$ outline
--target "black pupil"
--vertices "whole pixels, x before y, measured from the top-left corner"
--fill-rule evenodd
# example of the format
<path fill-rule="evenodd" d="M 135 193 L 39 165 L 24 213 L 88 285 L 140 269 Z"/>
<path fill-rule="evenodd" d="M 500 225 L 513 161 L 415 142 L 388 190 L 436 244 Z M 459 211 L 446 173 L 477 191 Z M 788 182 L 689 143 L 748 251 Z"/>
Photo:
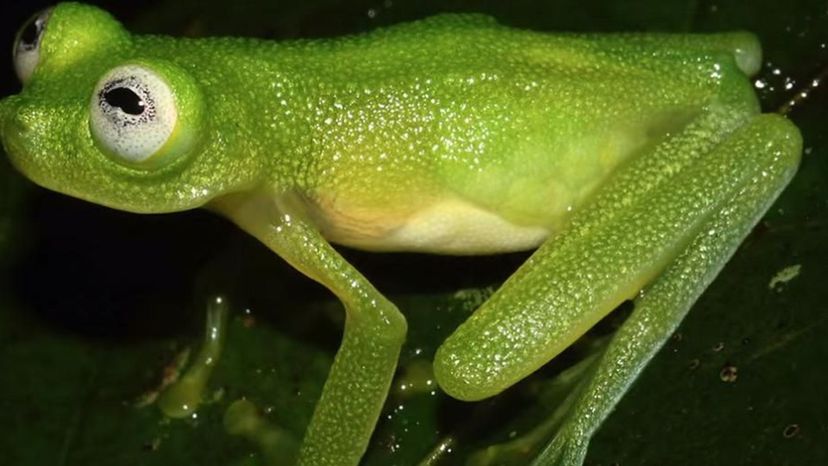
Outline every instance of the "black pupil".
<path fill-rule="evenodd" d="M 104 93 L 104 99 L 110 106 L 119 108 L 125 113 L 133 115 L 139 115 L 143 113 L 145 108 L 145 104 L 141 97 L 131 90 L 123 87 L 117 87 Z"/>
<path fill-rule="evenodd" d="M 37 24 L 37 18 L 33 18 L 26 26 L 23 30 L 20 37 L 21 43 L 24 45 L 35 45 L 38 39 L 39 32 L 39 28 Z"/>

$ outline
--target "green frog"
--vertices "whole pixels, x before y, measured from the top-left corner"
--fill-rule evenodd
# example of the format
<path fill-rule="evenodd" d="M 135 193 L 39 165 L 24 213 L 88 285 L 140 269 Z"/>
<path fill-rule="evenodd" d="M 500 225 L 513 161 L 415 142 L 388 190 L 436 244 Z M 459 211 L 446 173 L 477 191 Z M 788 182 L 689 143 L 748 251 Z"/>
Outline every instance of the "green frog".
<path fill-rule="evenodd" d="M 298 453 L 298 465 L 356 465 L 363 455 L 387 395 L 407 329 L 405 316 L 332 247 L 333 243 L 376 252 L 404 251 L 471 256 L 538 249 L 439 349 L 432 366 L 440 388 L 454 398 L 472 401 L 494 396 L 543 366 L 626 299 L 636 306 L 573 393 L 563 421 L 535 464 L 581 464 L 592 434 L 795 173 L 802 149 L 798 129 L 779 114 L 761 114 L 749 77 L 760 67 L 760 45 L 752 34 L 667 35 L 659 34 L 562 35 L 514 29 L 481 15 L 443 15 L 344 38 L 280 42 L 238 38 L 185 39 L 131 34 L 106 12 L 91 6 L 65 2 L 34 16 L 18 34 L 13 57 L 23 90 L 0 101 L 0 136 L 14 167 L 43 187 L 117 209 L 145 214 L 205 208 L 229 219 L 307 277 L 324 285 L 343 302 L 346 314 L 343 339 Z"/>

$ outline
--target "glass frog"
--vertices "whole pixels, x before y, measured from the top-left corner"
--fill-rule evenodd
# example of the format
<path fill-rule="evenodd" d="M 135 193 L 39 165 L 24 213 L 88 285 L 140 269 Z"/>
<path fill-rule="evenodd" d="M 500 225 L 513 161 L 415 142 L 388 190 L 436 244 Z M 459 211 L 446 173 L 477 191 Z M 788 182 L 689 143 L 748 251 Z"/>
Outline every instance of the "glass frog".
<path fill-rule="evenodd" d="M 535 464 L 581 464 L 592 434 L 796 171 L 802 147 L 798 130 L 782 116 L 761 113 L 748 77 L 759 69 L 761 52 L 757 39 L 746 32 L 699 35 L 630 34 L 562 35 L 512 29 L 480 15 L 444 15 L 341 39 L 280 42 L 235 38 L 182 39 L 130 34 L 104 10 L 67 2 L 37 15 L 18 34 L 13 60 L 23 91 L 0 101 L 0 134 L 13 165 L 40 186 L 103 205 L 132 212 L 172 212 L 203 207 L 228 218 L 302 273 L 325 286 L 341 300 L 347 314 L 342 342 L 297 456 L 301 465 L 355 465 L 361 460 L 386 397 L 406 333 L 405 317 L 332 247 L 332 243 L 378 252 L 405 251 L 466 256 L 538 249 L 439 349 L 432 364 L 437 382 L 446 393 L 461 400 L 480 400 L 498 394 L 544 365 L 625 300 L 633 300 L 635 308 L 571 393 L 557 430 Z"/>

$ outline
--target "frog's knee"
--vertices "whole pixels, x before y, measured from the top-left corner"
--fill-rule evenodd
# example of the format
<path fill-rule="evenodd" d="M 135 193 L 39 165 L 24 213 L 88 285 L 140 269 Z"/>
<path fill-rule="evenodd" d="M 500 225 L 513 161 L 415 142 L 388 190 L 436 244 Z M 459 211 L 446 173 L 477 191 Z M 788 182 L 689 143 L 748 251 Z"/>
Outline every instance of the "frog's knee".
<path fill-rule="evenodd" d="M 747 124 L 733 133 L 729 143 L 731 150 L 739 151 L 747 156 L 752 157 L 765 167 L 763 171 L 763 176 L 772 173 L 778 173 L 788 180 L 793 176 L 800 162 L 802 151 L 802 138 L 799 129 L 789 120 L 781 115 L 773 113 L 755 115 Z"/>
<path fill-rule="evenodd" d="M 387 331 L 383 333 L 393 341 L 397 342 L 401 345 L 406 339 L 408 325 L 405 317 L 395 306 L 394 308 L 395 312 L 389 313 L 386 319 L 387 325 Z"/>
<path fill-rule="evenodd" d="M 401 346 L 406 339 L 407 331 L 407 321 L 405 317 L 393 303 L 387 301 L 382 305 L 380 305 L 380 311 L 375 314 L 371 313 L 372 318 L 363 322 L 368 326 L 363 328 L 364 334 L 370 334 L 375 339 L 387 345 L 394 346 Z"/>
<path fill-rule="evenodd" d="M 758 72 L 761 66 L 762 52 L 761 45 L 758 39 L 754 34 L 747 32 L 735 32 L 727 35 L 730 39 L 732 53 L 738 67 L 748 76 L 753 76 Z"/>
<path fill-rule="evenodd" d="M 496 373 L 496 367 L 476 360 L 468 355 L 466 351 L 457 347 L 449 342 L 449 344 L 444 343 L 437 351 L 434 360 L 434 375 L 441 389 L 451 396 L 464 401 L 475 401 L 490 397 L 502 391 L 496 382 L 499 378 Z M 473 344 L 467 348 L 473 351 Z"/>
<path fill-rule="evenodd" d="M 751 126 L 756 128 L 756 133 L 763 136 L 766 140 L 772 143 L 777 154 L 788 159 L 791 163 L 798 164 L 801 156 L 803 143 L 800 131 L 789 119 L 779 114 L 773 113 L 757 115 L 751 123 Z"/>

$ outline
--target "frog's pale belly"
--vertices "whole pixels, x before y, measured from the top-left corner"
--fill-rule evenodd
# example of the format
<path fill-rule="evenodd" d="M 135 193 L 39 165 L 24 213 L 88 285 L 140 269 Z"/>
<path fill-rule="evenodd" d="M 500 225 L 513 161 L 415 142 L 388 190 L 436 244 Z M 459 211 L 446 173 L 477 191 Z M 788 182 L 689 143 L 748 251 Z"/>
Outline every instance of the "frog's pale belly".
<path fill-rule="evenodd" d="M 453 199 L 436 202 L 403 218 L 392 218 L 375 215 L 361 217 L 330 211 L 318 211 L 322 218 L 324 236 L 332 242 L 370 251 L 403 251 L 463 255 L 487 254 L 509 252 L 531 249 L 541 244 L 550 235 L 548 229 L 540 226 L 516 225 L 496 214 L 462 200 Z"/>

